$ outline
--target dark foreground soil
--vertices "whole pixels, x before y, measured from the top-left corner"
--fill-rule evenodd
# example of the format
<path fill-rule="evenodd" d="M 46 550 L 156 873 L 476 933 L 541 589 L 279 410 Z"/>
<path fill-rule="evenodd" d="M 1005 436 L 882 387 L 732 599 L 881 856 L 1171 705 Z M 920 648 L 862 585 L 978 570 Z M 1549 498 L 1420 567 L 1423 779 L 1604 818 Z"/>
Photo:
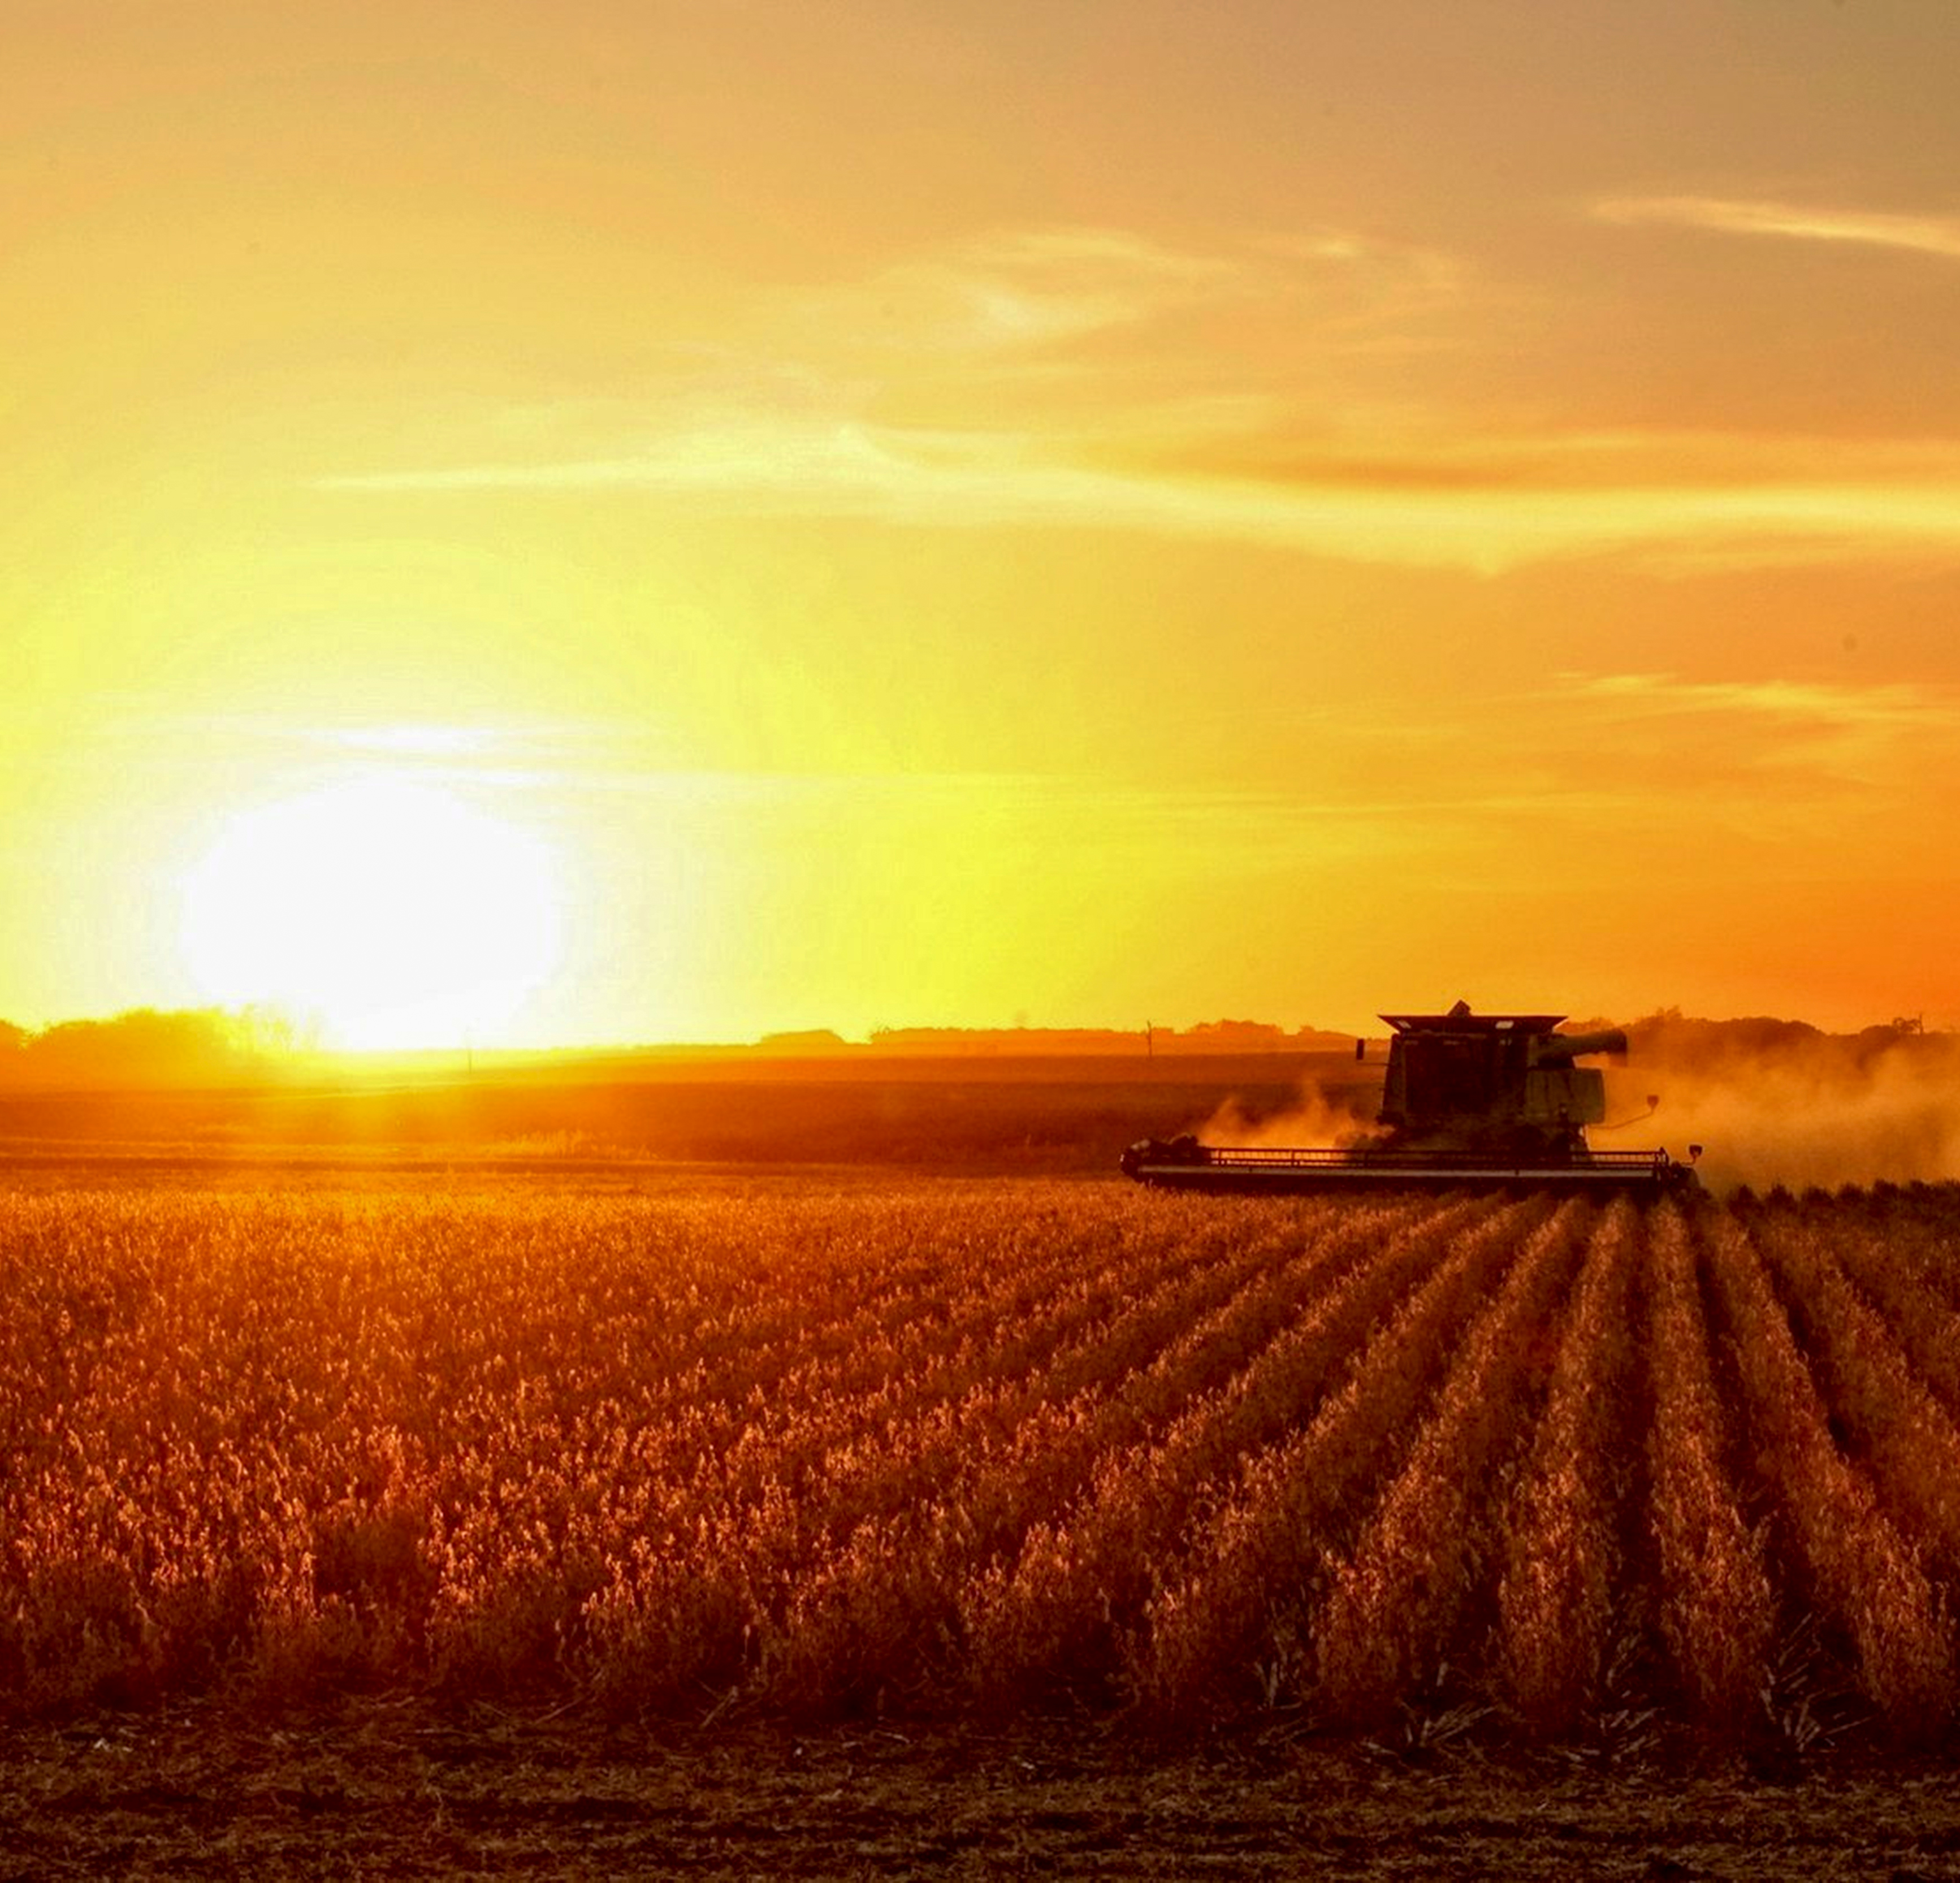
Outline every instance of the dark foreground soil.
<path fill-rule="evenodd" d="M 1822 1771 L 1783 1784 L 1704 1774 L 1612 1774 L 1451 1755 L 1419 1770 L 1387 1755 L 1261 1743 L 1175 1757 L 1106 1748 L 1064 1732 L 1006 1738 L 862 1729 L 804 1737 L 750 1729 L 679 1736 L 478 1710 L 464 1717 L 371 1700 L 331 1720 L 258 1727 L 199 1711 L 0 1732 L 0 1878 L 749 1878 L 1239 1877 L 1675 1878 L 1960 1878 L 1960 1786 L 1951 1772 Z"/>

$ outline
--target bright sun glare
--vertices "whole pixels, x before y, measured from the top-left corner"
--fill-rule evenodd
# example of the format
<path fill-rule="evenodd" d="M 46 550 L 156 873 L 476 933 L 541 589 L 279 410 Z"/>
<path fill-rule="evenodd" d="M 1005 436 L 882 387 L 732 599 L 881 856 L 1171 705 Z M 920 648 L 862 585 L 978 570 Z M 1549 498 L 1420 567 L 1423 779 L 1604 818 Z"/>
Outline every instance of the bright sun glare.
<path fill-rule="evenodd" d="M 561 943 L 561 889 L 555 855 L 542 840 L 447 791 L 398 775 L 372 774 L 238 812 L 183 879 L 181 942 L 186 964 L 206 997 L 225 1004 L 265 1002 L 320 1025 L 326 1044 L 356 1049 L 459 1045 L 504 1029 L 555 969 Z"/>

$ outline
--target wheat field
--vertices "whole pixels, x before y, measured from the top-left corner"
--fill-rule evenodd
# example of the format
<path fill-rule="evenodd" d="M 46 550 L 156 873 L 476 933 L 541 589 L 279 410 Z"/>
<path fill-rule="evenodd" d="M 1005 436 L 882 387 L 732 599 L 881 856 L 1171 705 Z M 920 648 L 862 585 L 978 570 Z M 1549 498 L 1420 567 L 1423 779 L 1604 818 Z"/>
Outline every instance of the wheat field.
<path fill-rule="evenodd" d="M 1960 1191 L 1923 1187 L 1650 1204 L 1519 1196 L 1208 1201 L 1099 1182 L 810 1180 L 597 1190 L 527 1180 L 428 1188 L 110 1187 L 0 1191 L 0 1695 L 18 1716 L 218 1691 L 248 1705 L 377 1691 L 485 1697 L 547 1694 L 617 1713 L 705 1719 L 733 1707 L 800 1721 L 859 1713 L 994 1719 L 1062 1709 L 1172 1734 L 1272 1713 L 1335 1735 L 1488 1735 L 1561 1745 L 1936 1744 L 1955 1715 L 1960 1554 Z"/>

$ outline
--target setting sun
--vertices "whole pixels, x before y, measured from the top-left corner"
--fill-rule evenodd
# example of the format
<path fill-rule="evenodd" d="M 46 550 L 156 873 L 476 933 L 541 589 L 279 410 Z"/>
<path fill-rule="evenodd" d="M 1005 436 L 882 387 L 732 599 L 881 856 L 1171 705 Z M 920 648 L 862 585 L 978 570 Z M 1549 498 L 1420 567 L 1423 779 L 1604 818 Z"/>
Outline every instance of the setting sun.
<path fill-rule="evenodd" d="M 354 1048 L 452 1045 L 508 1025 L 552 971 L 561 946 L 561 891 L 555 857 L 539 837 L 432 785 L 383 772 L 239 811 L 183 879 L 180 937 L 186 964 L 207 998 L 230 1004 L 262 1001 L 320 1026 L 326 1044 Z"/>

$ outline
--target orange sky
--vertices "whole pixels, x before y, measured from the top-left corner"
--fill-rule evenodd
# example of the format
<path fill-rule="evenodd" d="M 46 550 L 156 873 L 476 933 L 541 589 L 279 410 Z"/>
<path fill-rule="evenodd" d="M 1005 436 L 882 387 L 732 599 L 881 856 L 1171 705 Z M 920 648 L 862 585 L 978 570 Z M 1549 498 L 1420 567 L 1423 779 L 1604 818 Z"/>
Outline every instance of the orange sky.
<path fill-rule="evenodd" d="M 633 5 L 15 0 L 0 76 L 5 687 L 0 692 L 0 1014 L 28 1024 L 126 1007 L 278 999 L 355 1042 L 740 1037 L 805 1025 L 1182 1023 L 1223 1014 L 1337 1025 L 1466 996 L 1484 1007 L 1960 1018 L 1960 40 L 1948 0 L 1714 0 L 1691 7 L 1400 0 L 1352 6 L 635 0 Z"/>

